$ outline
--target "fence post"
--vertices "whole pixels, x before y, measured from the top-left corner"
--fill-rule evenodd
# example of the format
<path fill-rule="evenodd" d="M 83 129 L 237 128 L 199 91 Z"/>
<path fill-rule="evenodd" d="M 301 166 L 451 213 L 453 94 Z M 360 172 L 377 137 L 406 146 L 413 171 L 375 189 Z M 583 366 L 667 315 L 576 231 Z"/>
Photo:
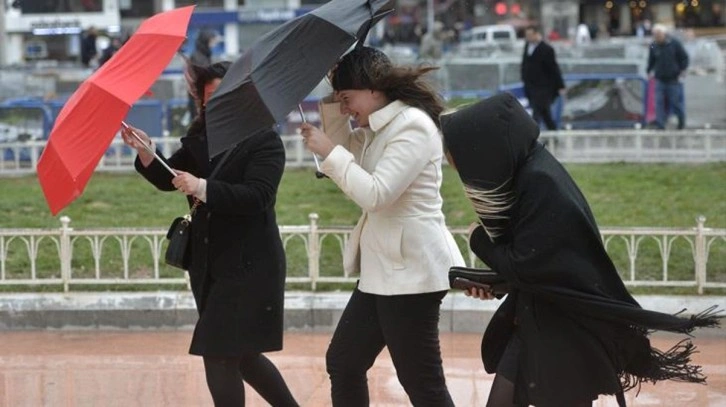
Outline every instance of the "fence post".
<path fill-rule="evenodd" d="M 640 123 L 637 123 L 636 126 L 637 131 L 635 133 L 635 140 L 636 156 L 638 160 L 642 159 L 643 155 L 643 146 L 642 133 L 640 130 Z"/>
<path fill-rule="evenodd" d="M 565 133 L 564 134 L 564 158 L 567 160 L 573 160 L 571 159 L 575 156 L 574 153 L 574 142 L 573 135 L 569 132 Z"/>
<path fill-rule="evenodd" d="M 31 142 L 29 147 L 28 148 L 30 152 L 31 166 L 32 169 L 37 172 L 37 166 L 39 158 L 39 149 L 35 143 Z"/>
<path fill-rule="evenodd" d="M 311 287 L 314 292 L 316 288 L 317 281 L 320 273 L 320 250 L 319 243 L 320 245 L 318 230 L 318 221 L 319 217 L 317 213 L 309 213 L 310 229 L 308 240 L 308 260 L 309 276 L 311 280 Z"/>
<path fill-rule="evenodd" d="M 68 216 L 62 216 L 60 219 L 61 223 L 60 234 L 60 256 L 61 278 L 63 282 L 63 288 L 64 292 L 69 292 L 69 285 L 71 277 L 71 248 L 70 233 L 73 229 L 69 227 L 71 220 Z"/>
<path fill-rule="evenodd" d="M 704 234 L 704 228 L 706 217 L 702 215 L 696 218 L 697 224 L 695 242 L 695 254 L 694 259 L 696 276 L 696 280 L 698 292 L 699 295 L 703 294 L 704 289 L 704 285 L 706 281 L 707 262 L 706 241 Z"/>

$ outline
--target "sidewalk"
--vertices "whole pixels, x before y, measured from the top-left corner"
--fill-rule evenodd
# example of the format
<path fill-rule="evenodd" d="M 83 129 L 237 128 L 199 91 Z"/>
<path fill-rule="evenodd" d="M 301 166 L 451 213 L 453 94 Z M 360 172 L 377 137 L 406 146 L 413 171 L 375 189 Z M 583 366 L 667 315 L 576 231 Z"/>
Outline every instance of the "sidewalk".
<path fill-rule="evenodd" d="M 0 330 L 45 329 L 49 328 L 68 329 L 98 329 L 119 328 L 145 329 L 192 328 L 196 322 L 197 314 L 191 293 L 187 291 L 162 291 L 158 292 L 113 292 L 31 293 L 6 293 L 0 296 Z M 320 292 L 288 291 L 285 295 L 285 330 L 292 331 L 332 332 L 350 296 L 350 292 Z M 481 301 L 465 297 L 462 293 L 453 291 L 444 298 L 441 308 L 440 332 L 480 333 L 500 304 L 501 300 Z M 649 295 L 635 297 L 643 308 L 674 314 L 684 309 L 689 313 L 698 312 L 715 305 L 726 310 L 726 296 L 682 296 Z M 726 338 L 726 329 L 717 330 Z"/>
<path fill-rule="evenodd" d="M 184 329 L 168 331 L 101 330 L 81 331 L 0 331 L 0 407 L 87 407 L 138 406 L 211 407 L 212 403 L 207 391 L 201 359 L 186 353 L 192 331 Z M 637 398 L 635 390 L 627 394 L 629 406 L 726 407 L 726 338 L 707 334 L 694 339 L 700 351 L 695 358 L 709 377 L 708 386 L 670 382 L 643 386 Z M 288 333 L 285 339 L 285 350 L 269 355 L 281 370 L 301 405 L 311 407 L 329 407 L 329 382 L 325 373 L 324 356 L 331 333 Z M 449 388 L 457 406 L 485 406 L 493 377 L 483 371 L 479 355 L 480 334 L 461 334 L 443 333 L 441 337 L 445 371 Z M 388 354 L 385 350 L 369 373 L 371 406 L 408 406 L 408 401 L 396 377 Z M 678 338 L 671 335 L 657 335 L 653 341 L 661 350 L 670 347 Z M 254 407 L 267 405 L 248 387 L 247 405 Z M 613 397 L 597 400 L 595 407 L 617 406 Z"/>

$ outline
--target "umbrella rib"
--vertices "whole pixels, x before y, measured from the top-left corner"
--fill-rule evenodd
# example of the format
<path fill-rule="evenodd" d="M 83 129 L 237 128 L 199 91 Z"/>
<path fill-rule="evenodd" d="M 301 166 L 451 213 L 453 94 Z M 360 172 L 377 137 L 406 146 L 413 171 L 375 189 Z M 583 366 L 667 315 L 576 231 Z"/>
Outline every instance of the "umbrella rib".
<path fill-rule="evenodd" d="M 115 93 L 107 89 L 104 86 L 92 80 L 90 82 L 89 80 L 89 85 L 94 87 L 104 92 L 117 100 L 118 100 L 129 106 L 129 109 L 133 103 L 130 103 L 116 95 Z"/>
<path fill-rule="evenodd" d="M 147 32 L 143 33 L 138 33 L 134 34 L 134 37 L 149 36 L 153 36 L 154 38 L 163 37 L 167 37 L 169 38 L 182 40 L 186 39 L 186 35 L 182 34 L 170 34 L 151 32 Z"/>

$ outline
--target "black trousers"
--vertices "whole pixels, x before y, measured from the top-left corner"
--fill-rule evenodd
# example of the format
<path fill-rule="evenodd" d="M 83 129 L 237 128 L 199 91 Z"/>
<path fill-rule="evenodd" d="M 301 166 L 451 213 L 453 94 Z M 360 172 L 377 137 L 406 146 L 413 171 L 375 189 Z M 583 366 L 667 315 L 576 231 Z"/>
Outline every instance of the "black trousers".
<path fill-rule="evenodd" d="M 556 130 L 557 126 L 552 117 L 551 106 L 555 99 L 549 95 L 550 91 L 531 91 L 527 92 L 532 96 L 528 96 L 529 103 L 533 113 L 532 114 L 533 119 L 538 123 L 543 120 L 548 130 Z"/>
<path fill-rule="evenodd" d="M 441 360 L 438 328 L 440 304 L 447 291 L 409 295 L 383 296 L 364 293 L 355 289 L 341 317 L 326 355 L 327 371 L 330 377 L 333 406 L 349 407 L 370 405 L 366 374 L 383 348 L 387 346 L 399 379 L 413 406 L 454 406 L 446 385 Z"/>

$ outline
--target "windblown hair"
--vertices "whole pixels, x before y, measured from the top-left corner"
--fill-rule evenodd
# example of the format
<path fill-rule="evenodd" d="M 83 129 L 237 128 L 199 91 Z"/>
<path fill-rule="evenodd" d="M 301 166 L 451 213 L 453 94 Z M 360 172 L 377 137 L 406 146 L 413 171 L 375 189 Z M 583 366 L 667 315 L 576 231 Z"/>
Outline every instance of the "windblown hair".
<path fill-rule="evenodd" d="M 199 113 L 190 126 L 190 130 L 197 130 L 204 127 L 206 118 L 205 119 L 206 104 L 201 102 L 204 95 L 204 89 L 206 85 L 215 79 L 219 79 L 223 78 L 232 62 L 224 61 L 219 62 L 206 66 L 195 65 L 185 58 L 186 62 L 186 67 L 184 73 L 188 92 L 194 99 L 199 107 Z"/>
<path fill-rule="evenodd" d="M 466 196 L 472 204 L 475 212 L 479 216 L 480 223 L 491 240 L 493 241 L 502 234 L 502 230 L 509 219 L 508 213 L 515 201 L 515 196 L 508 186 L 512 183 L 508 180 L 496 188 L 488 190 L 470 185 L 464 184 L 464 192 Z"/>
<path fill-rule="evenodd" d="M 444 111 L 444 103 L 441 97 L 429 82 L 424 78 L 426 74 L 438 69 L 437 67 L 398 67 L 393 65 L 388 57 L 381 51 L 368 47 L 360 47 L 345 55 L 331 72 L 330 78 L 334 91 L 340 91 L 354 89 L 358 90 L 367 89 L 383 92 L 389 101 L 399 100 L 410 106 L 423 110 L 440 129 L 439 116 Z"/>

